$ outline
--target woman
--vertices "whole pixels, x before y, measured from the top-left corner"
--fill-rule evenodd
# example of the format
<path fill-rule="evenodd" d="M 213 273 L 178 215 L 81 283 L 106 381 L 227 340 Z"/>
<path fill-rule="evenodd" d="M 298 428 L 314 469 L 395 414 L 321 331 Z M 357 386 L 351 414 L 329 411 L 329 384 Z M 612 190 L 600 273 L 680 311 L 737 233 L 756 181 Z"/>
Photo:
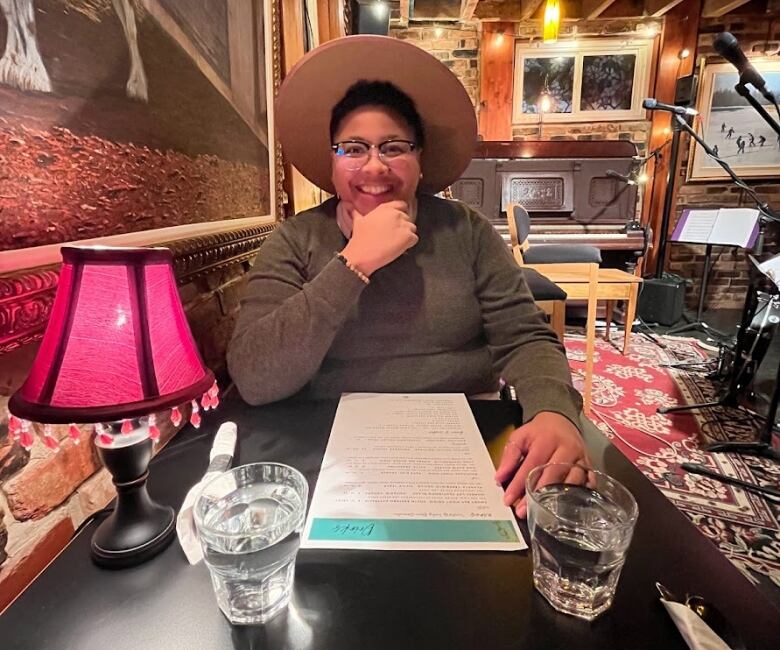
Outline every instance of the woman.
<path fill-rule="evenodd" d="M 547 462 L 588 461 L 577 426 L 582 400 L 573 388 L 565 354 L 532 298 L 511 252 L 488 221 L 464 204 L 433 197 L 459 177 L 470 160 L 476 138 L 475 113 L 463 86 L 443 64 L 413 45 L 388 37 L 354 36 L 330 42 L 307 55 L 289 74 L 280 90 L 276 108 L 278 134 L 289 160 L 310 180 L 336 197 L 283 223 L 264 244 L 250 277 L 228 356 L 229 370 L 244 400 L 258 405 L 298 394 L 314 398 L 337 397 L 343 392 L 463 392 L 470 395 L 497 391 L 500 376 L 515 386 L 526 422 L 511 435 L 495 477 L 499 483 L 506 483 L 505 502 L 525 517 L 524 480 L 531 468 Z"/>

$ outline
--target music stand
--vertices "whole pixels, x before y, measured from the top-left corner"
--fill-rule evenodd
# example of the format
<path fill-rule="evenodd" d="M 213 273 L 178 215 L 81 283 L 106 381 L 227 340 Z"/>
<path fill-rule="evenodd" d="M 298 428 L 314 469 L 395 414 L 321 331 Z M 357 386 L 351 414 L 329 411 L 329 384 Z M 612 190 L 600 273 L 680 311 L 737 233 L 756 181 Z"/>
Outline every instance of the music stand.
<path fill-rule="evenodd" d="M 683 210 L 670 239 L 672 243 L 706 244 L 704 266 L 701 278 L 699 297 L 695 321 L 670 329 L 667 333 L 671 335 L 698 330 L 717 340 L 725 338 L 727 334 L 718 330 L 704 322 L 703 315 L 705 300 L 712 264 L 712 251 L 714 245 L 741 248 L 753 248 L 759 234 L 759 210 L 746 208 L 735 208 L 715 210 Z"/>

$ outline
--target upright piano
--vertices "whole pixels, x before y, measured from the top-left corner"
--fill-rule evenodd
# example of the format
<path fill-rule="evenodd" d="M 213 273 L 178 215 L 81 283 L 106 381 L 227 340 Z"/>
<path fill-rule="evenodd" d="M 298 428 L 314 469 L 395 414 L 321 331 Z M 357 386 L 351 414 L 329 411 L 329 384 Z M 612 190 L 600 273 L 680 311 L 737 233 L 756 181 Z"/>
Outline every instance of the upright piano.
<path fill-rule="evenodd" d="M 529 211 L 532 225 L 528 243 L 587 243 L 602 249 L 603 265 L 632 271 L 652 240 L 649 230 L 640 224 L 637 211 L 637 185 L 626 181 L 637 167 L 636 146 L 628 141 L 483 141 L 478 143 L 472 161 L 462 176 L 451 187 L 452 196 L 470 205 L 489 218 L 505 239 L 509 240 L 506 207 L 507 203 L 519 203 Z"/>

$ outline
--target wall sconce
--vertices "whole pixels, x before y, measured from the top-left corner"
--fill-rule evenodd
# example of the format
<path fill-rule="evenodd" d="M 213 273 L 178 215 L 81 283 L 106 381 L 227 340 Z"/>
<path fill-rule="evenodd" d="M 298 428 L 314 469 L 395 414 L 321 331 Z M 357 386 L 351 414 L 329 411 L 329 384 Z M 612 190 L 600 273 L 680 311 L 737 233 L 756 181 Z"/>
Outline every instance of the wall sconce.
<path fill-rule="evenodd" d="M 499 32 L 495 37 L 493 42 L 493 46 L 497 48 L 502 46 L 504 42 L 504 32 Z"/>
<path fill-rule="evenodd" d="M 436 39 L 437 38 L 441 38 L 441 37 L 443 34 L 443 29 L 440 27 L 436 27 L 434 31 Z"/>
<path fill-rule="evenodd" d="M 560 5 L 559 0 L 547 0 L 545 7 L 543 21 L 543 43 L 557 43 L 561 18 Z"/>
<path fill-rule="evenodd" d="M 683 49 L 679 52 L 678 57 L 680 60 L 684 60 L 690 56 L 690 50 L 686 48 L 684 49 Z"/>
<path fill-rule="evenodd" d="M 648 182 L 649 178 L 648 174 L 643 172 L 637 176 L 636 180 L 637 184 L 643 185 L 644 184 Z"/>

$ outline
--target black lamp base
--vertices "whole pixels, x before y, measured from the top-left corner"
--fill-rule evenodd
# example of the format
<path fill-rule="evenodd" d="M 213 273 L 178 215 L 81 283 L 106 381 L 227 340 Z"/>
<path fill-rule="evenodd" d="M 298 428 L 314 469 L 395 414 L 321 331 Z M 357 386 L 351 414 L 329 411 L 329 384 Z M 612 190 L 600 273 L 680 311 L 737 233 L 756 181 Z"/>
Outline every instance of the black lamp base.
<path fill-rule="evenodd" d="M 91 545 L 92 559 L 97 565 L 107 568 L 123 568 L 141 564 L 165 549 L 175 536 L 175 514 L 173 508 L 158 504 L 150 498 L 145 484 L 149 474 L 147 467 L 152 455 L 153 442 L 140 431 L 118 438 L 119 446 L 112 446 L 96 443 L 101 460 L 112 475 L 117 491 L 116 509 L 98 528 L 93 536 Z"/>

